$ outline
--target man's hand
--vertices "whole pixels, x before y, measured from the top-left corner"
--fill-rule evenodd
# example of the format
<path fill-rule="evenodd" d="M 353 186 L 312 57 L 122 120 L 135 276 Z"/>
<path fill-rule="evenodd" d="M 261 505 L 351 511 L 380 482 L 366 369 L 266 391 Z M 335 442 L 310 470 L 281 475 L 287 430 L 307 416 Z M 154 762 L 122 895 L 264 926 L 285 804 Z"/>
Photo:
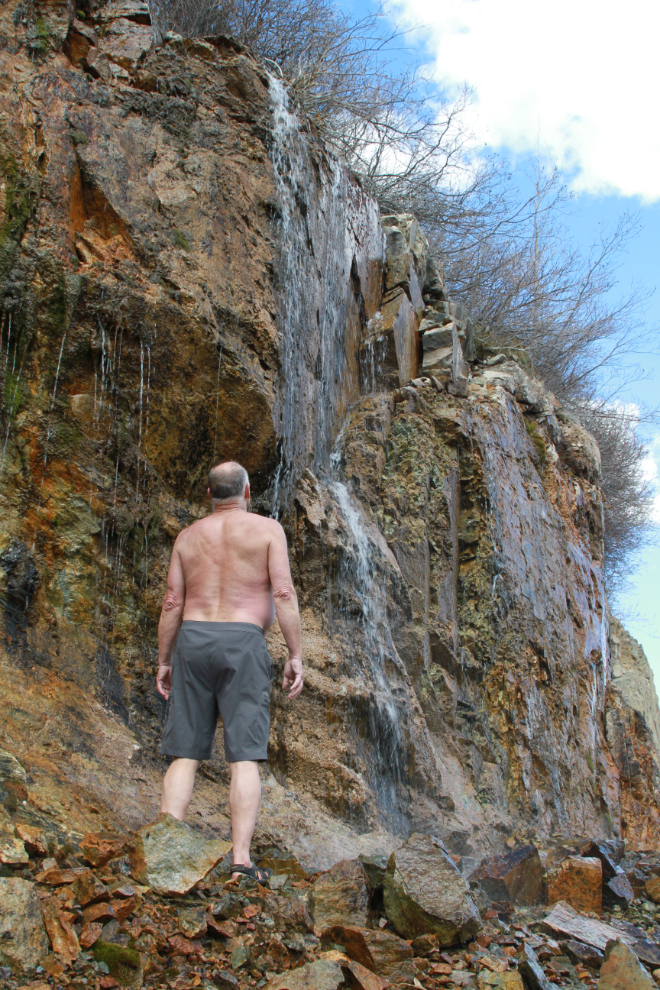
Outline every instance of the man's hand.
<path fill-rule="evenodd" d="M 158 668 L 157 681 L 157 689 L 159 693 L 166 701 L 168 700 L 171 688 L 171 665 L 165 665 L 161 664 Z"/>
<path fill-rule="evenodd" d="M 282 686 L 284 691 L 290 688 L 288 696 L 291 700 L 295 699 L 302 691 L 304 680 L 303 668 L 302 661 L 298 658 L 291 658 L 285 663 Z"/>

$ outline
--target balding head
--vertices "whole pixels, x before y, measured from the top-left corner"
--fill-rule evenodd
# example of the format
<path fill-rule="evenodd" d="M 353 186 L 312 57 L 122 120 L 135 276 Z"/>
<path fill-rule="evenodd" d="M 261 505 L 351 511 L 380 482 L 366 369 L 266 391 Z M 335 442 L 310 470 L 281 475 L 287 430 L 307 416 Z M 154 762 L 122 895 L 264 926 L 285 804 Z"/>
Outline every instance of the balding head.
<path fill-rule="evenodd" d="M 238 462 L 230 461 L 215 465 L 208 474 L 208 486 L 210 498 L 215 502 L 242 500 L 246 495 L 246 487 L 249 483 L 249 477 L 247 471 Z"/>

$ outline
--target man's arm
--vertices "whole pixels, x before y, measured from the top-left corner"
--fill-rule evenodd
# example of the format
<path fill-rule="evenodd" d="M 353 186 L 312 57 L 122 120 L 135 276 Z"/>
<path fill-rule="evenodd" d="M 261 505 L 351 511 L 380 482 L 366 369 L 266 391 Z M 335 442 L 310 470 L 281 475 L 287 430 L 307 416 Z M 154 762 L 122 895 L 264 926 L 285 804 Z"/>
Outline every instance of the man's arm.
<path fill-rule="evenodd" d="M 297 596 L 291 578 L 286 539 L 283 528 L 276 522 L 276 528 L 269 547 L 268 558 L 268 568 L 277 618 L 289 651 L 289 657 L 284 669 L 283 690 L 289 689 L 289 698 L 293 699 L 299 695 L 302 690 L 304 680 L 301 649 L 301 627 Z"/>
<path fill-rule="evenodd" d="M 167 700 L 171 686 L 171 656 L 180 626 L 185 602 L 185 580 L 179 551 L 175 543 L 169 568 L 166 593 L 163 604 L 158 629 L 159 653 L 159 665 L 157 679 L 157 690 Z"/>

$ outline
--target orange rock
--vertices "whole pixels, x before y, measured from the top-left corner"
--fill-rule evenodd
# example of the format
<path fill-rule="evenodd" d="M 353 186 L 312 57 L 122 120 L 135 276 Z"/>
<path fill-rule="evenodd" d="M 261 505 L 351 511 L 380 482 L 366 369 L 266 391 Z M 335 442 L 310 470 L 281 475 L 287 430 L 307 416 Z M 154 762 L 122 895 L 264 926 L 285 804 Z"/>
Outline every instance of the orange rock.
<path fill-rule="evenodd" d="M 644 889 L 647 896 L 654 902 L 660 904 L 660 877 L 651 877 L 646 883 Z"/>
<path fill-rule="evenodd" d="M 63 907 L 70 910 L 72 907 L 76 899 L 73 885 L 65 885 L 67 886 L 56 887 L 53 891 L 53 896 L 57 898 L 61 903 Z"/>
<path fill-rule="evenodd" d="M 348 956 L 370 970 L 395 982 L 412 982 L 414 977 L 413 958 L 413 950 L 407 942 L 390 932 L 365 929 L 354 926 L 335 925 L 324 931 L 323 936 L 344 947 Z"/>
<path fill-rule="evenodd" d="M 83 907 L 104 900 L 110 900 L 110 895 L 106 887 L 102 884 L 91 870 L 86 870 L 74 879 L 73 889 L 77 902 Z"/>
<path fill-rule="evenodd" d="M 336 924 L 345 924 L 366 927 L 369 898 L 366 875 L 361 863 L 357 860 L 342 860 L 332 866 L 330 870 L 319 877 L 313 887 L 313 914 L 315 923 L 323 928 Z"/>
<path fill-rule="evenodd" d="M 656 985 L 654 980 L 643 967 L 632 950 L 622 943 L 610 942 L 607 947 L 605 953 L 605 959 L 600 970 L 598 986 L 599 990 L 651 990 Z"/>
<path fill-rule="evenodd" d="M 41 828 L 20 823 L 17 823 L 15 827 L 19 837 L 23 842 L 28 853 L 33 856 L 48 856 L 48 846 L 45 834 Z"/>
<path fill-rule="evenodd" d="M 235 937 L 237 929 L 236 923 L 229 921 L 219 921 L 210 914 L 206 916 L 207 924 L 207 929 L 212 936 L 217 935 L 229 939 Z"/>
<path fill-rule="evenodd" d="M 193 942 L 180 935 L 174 935 L 168 939 L 169 945 L 177 954 L 186 956 L 194 954 L 197 950 Z"/>
<path fill-rule="evenodd" d="M 95 866 L 103 865 L 124 852 L 128 844 L 127 838 L 106 833 L 86 833 L 80 844 L 80 848 L 88 862 Z"/>
<path fill-rule="evenodd" d="M 49 898 L 42 902 L 45 924 L 51 943 L 54 952 L 65 965 L 73 963 L 80 953 L 80 944 L 71 923 L 75 916 L 69 912 L 62 910 L 60 903 L 56 898 Z"/>
<path fill-rule="evenodd" d="M 390 986 L 389 981 L 382 977 L 374 973 L 356 961 L 350 961 L 346 964 L 342 964 L 342 971 L 349 986 L 357 990 L 387 990 Z"/>
<path fill-rule="evenodd" d="M 73 870 L 67 869 L 61 869 L 54 867 L 35 875 L 35 880 L 37 883 L 46 884 L 53 886 L 57 886 L 67 884 L 73 884 L 79 874 Z"/>
<path fill-rule="evenodd" d="M 595 913 L 600 917 L 602 909 L 602 865 L 600 860 L 594 857 L 569 857 L 557 868 L 548 872 L 546 877 L 547 903 L 551 905 L 559 901 L 565 901 L 577 911 Z"/>
<path fill-rule="evenodd" d="M 112 900 L 108 905 L 114 912 L 114 917 L 121 923 L 133 913 L 138 908 L 143 899 L 137 894 L 132 897 L 123 899 Z"/>
<path fill-rule="evenodd" d="M 84 926 L 79 937 L 80 946 L 84 949 L 89 949 L 100 936 L 103 928 L 103 924 L 96 922 L 92 922 L 84 925 Z"/>
<path fill-rule="evenodd" d="M 433 966 L 429 972 L 429 976 L 439 976 L 444 975 L 449 976 L 452 972 L 452 965 L 445 963 L 438 963 Z"/>
<path fill-rule="evenodd" d="M 505 973 L 508 969 L 508 962 L 504 959 L 496 959 L 488 956 L 485 956 L 479 959 L 480 965 L 492 972 L 499 973 Z"/>
<path fill-rule="evenodd" d="M 82 912 L 85 923 L 97 921 L 106 921 L 115 917 L 115 913 L 113 908 L 110 903 L 101 902 L 90 905 L 84 908 Z"/>
<path fill-rule="evenodd" d="M 65 972 L 64 968 L 53 953 L 41 958 L 40 963 L 46 972 L 55 979 L 57 979 Z"/>

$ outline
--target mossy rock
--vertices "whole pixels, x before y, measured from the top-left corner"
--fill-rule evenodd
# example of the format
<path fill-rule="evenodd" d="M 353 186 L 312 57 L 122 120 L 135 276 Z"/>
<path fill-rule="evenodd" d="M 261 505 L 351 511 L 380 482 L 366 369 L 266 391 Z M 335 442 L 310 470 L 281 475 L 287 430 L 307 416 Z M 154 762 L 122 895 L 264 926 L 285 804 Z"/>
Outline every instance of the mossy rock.
<path fill-rule="evenodd" d="M 140 987 L 142 982 L 142 964 L 140 955 L 136 950 L 120 945 L 98 940 L 93 947 L 93 954 L 96 962 L 103 962 L 108 966 L 109 974 L 121 985 L 125 987 Z"/>
<path fill-rule="evenodd" d="M 547 459 L 547 452 L 544 438 L 539 428 L 535 422 L 526 418 L 525 421 L 526 430 L 534 446 L 541 464 L 544 465 Z"/>
<path fill-rule="evenodd" d="M 173 229 L 170 234 L 173 244 L 189 253 L 190 250 L 190 245 L 188 240 L 184 234 L 178 229 Z"/>

